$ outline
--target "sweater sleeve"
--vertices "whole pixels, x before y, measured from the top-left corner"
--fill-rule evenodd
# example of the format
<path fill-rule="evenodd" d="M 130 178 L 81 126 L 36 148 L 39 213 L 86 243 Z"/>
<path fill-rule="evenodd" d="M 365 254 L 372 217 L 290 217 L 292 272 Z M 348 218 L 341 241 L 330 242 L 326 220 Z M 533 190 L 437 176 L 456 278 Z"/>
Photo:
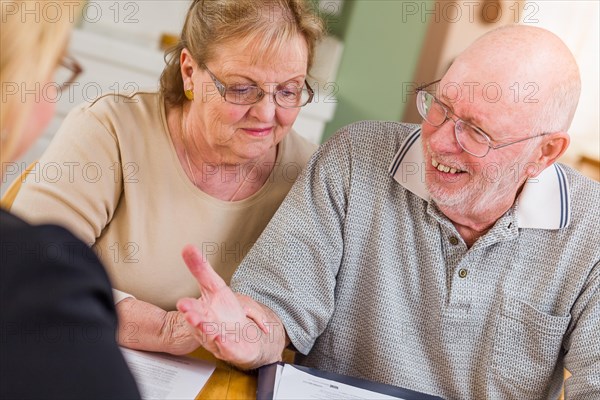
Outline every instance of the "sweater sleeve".
<path fill-rule="evenodd" d="M 10 211 L 33 224 L 50 223 L 64 226 L 89 245 L 93 244 L 100 235 L 105 226 L 111 221 L 123 188 L 119 148 L 116 135 L 110 128 L 110 121 L 103 122 L 91 112 L 88 105 L 82 105 L 71 111 L 56 134 L 47 150 L 25 179 Z"/>
<path fill-rule="evenodd" d="M 305 354 L 309 352 L 318 336 L 324 331 L 334 310 L 336 278 L 343 256 L 343 231 L 351 169 L 351 147 L 347 132 L 341 131 L 315 154 L 293 187 L 288 196 L 233 277 L 231 285 L 233 289 L 250 296 L 273 310 L 281 320 L 291 341 L 298 350 Z"/>

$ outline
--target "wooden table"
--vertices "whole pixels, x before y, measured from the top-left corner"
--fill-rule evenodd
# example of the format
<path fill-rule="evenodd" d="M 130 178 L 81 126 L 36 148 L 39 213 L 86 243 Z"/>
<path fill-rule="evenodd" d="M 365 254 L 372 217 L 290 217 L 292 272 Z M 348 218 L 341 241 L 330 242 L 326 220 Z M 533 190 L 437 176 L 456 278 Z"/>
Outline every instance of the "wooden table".
<path fill-rule="evenodd" d="M 216 364 L 216 368 L 206 384 L 195 399 L 199 400 L 227 400 L 256 399 L 257 379 L 257 375 L 241 371 L 216 358 L 210 353 L 203 348 L 199 348 L 188 356 L 212 362 Z M 289 349 L 285 349 L 282 354 L 282 360 L 287 363 L 294 363 L 295 357 L 295 353 Z"/>
<path fill-rule="evenodd" d="M 195 399 L 200 400 L 227 400 L 256 399 L 257 376 L 238 370 L 223 362 L 217 359 L 207 351 L 201 348 L 190 354 L 190 356 L 216 363 L 216 368 L 206 384 Z"/>
<path fill-rule="evenodd" d="M 256 399 L 257 380 L 257 376 L 238 370 L 219 360 L 202 348 L 201 348 L 190 354 L 190 356 L 216 363 L 216 368 L 206 384 L 195 399 L 197 400 L 227 400 Z M 285 362 L 293 363 L 294 355 L 292 351 L 285 350 L 282 357 Z M 565 368 L 565 379 L 571 375 Z M 560 399 L 564 399 L 564 389 Z"/>

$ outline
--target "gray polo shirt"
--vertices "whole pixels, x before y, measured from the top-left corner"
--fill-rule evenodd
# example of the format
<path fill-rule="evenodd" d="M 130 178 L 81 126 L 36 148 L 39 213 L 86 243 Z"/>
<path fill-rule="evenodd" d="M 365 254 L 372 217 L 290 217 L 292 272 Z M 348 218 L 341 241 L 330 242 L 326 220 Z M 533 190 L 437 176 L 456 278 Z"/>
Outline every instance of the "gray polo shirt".
<path fill-rule="evenodd" d="M 546 169 L 535 181 L 527 182 L 515 205 L 469 250 L 450 221 L 429 200 L 422 175 L 424 166 L 418 126 L 391 122 L 364 122 L 347 126 L 319 150 L 232 279 L 232 288 L 266 304 L 280 317 L 294 346 L 301 352 L 300 363 L 317 368 L 396 385 L 452 399 L 535 399 L 558 398 L 565 366 L 574 374 L 566 383 L 567 398 L 600 399 L 600 210 L 600 185 L 565 166 L 554 165 Z"/>

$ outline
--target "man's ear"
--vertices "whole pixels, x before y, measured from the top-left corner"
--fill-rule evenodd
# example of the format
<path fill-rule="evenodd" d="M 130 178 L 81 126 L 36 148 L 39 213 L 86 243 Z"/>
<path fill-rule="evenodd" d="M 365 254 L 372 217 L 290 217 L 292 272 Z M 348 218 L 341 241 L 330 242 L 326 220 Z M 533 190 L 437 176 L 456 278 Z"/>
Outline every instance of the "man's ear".
<path fill-rule="evenodd" d="M 533 161 L 538 165 L 537 171 L 532 171 L 530 177 L 532 178 L 537 176 L 547 167 L 556 162 L 556 160 L 561 157 L 570 144 L 570 137 L 568 133 L 564 132 L 556 132 L 558 133 L 553 133 L 547 137 L 544 137 L 536 160 Z"/>

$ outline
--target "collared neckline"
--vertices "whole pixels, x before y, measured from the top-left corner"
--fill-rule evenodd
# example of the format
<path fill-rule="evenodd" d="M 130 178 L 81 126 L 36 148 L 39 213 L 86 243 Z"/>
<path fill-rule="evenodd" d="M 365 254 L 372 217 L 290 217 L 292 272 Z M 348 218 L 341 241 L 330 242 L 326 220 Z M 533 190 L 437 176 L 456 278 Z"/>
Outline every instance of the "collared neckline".
<path fill-rule="evenodd" d="M 515 213 L 518 228 L 525 228 L 555 230 L 567 227 L 570 222 L 571 207 L 569 183 L 565 173 L 561 166 L 557 164 L 553 164 L 540 173 L 536 178 L 527 180 L 516 202 Z M 408 190 L 429 203 L 430 196 L 425 184 L 425 161 L 421 141 L 421 129 L 417 128 L 407 137 L 394 157 L 388 171 L 391 176 L 400 184 Z"/>

